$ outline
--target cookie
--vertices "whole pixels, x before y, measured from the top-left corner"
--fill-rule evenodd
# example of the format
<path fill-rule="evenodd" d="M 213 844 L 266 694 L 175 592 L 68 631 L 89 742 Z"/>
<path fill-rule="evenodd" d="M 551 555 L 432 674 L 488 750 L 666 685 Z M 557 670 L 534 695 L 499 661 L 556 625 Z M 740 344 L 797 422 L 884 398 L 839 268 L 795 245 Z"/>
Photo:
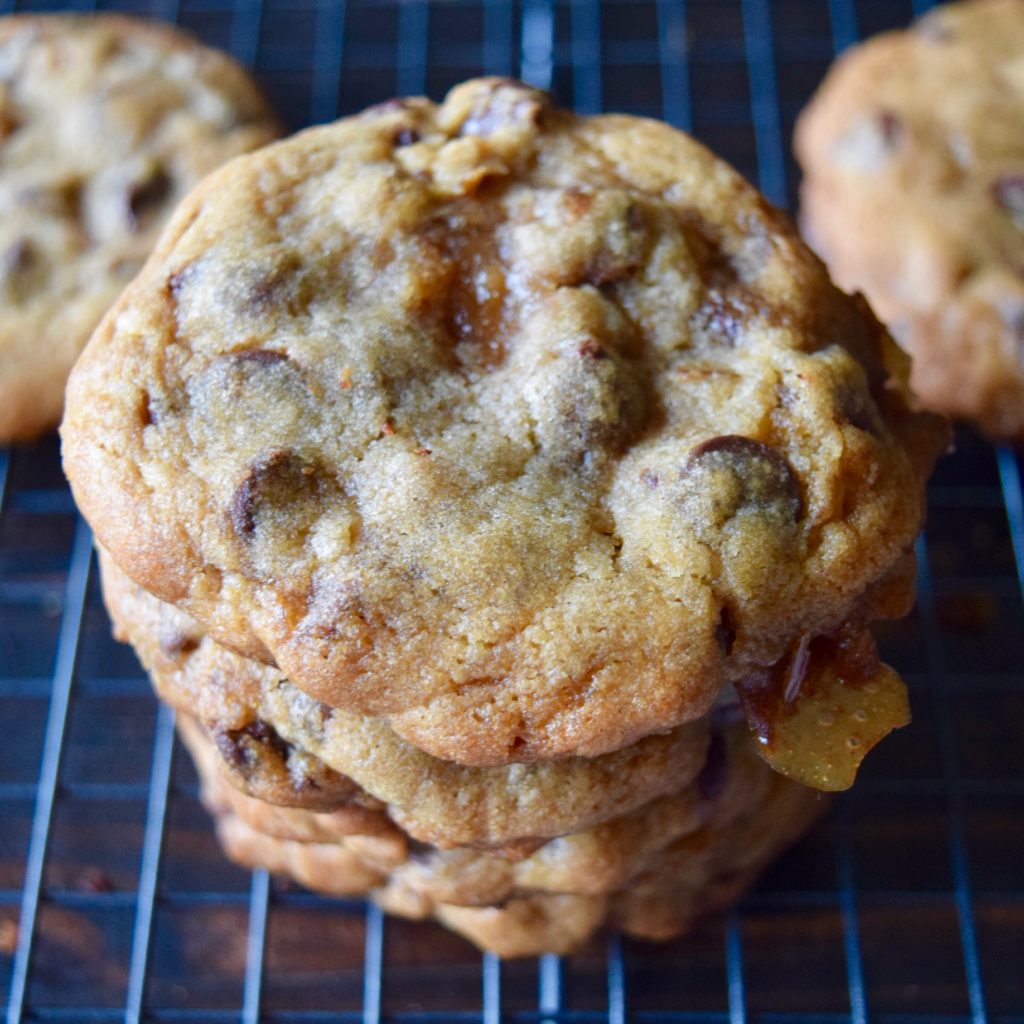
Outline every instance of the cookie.
<path fill-rule="evenodd" d="M 757 756 L 744 729 L 735 727 L 718 736 L 719 751 L 712 771 L 685 788 L 614 820 L 547 841 L 512 844 L 500 850 L 482 850 L 466 847 L 442 850 L 403 840 L 400 833 L 386 831 L 387 821 L 363 834 L 356 823 L 335 815 L 267 805 L 240 792 L 224 781 L 211 743 L 190 719 L 183 717 L 179 728 L 196 760 L 202 780 L 204 801 L 215 816 L 234 818 L 267 838 L 312 845 L 303 852 L 289 846 L 296 873 L 313 888 L 330 891 L 335 868 L 329 848 L 339 844 L 351 852 L 354 838 L 374 838 L 372 853 L 362 852 L 371 867 L 388 872 L 389 903 L 400 900 L 409 908 L 422 903 L 424 917 L 432 904 L 485 905 L 502 902 L 525 892 L 544 891 L 595 895 L 619 890 L 636 877 L 656 867 L 660 856 L 681 838 L 702 831 L 717 831 L 756 809 L 772 786 L 772 775 Z"/>
<path fill-rule="evenodd" d="M 913 356 L 911 384 L 927 407 L 974 422 L 996 439 L 1024 440 L 1024 145 L 1019 128 L 1024 117 L 1024 6 L 1016 0 L 973 0 L 934 9 L 907 30 L 883 34 L 843 54 L 797 122 L 794 147 L 805 174 L 800 196 L 804 231 L 843 288 L 862 290 L 896 337 Z"/>
<path fill-rule="evenodd" d="M 904 560 L 922 521 L 924 479 L 946 435 L 936 420 L 910 411 L 903 357 L 862 303 L 840 294 L 784 217 L 733 171 L 695 142 L 666 125 L 627 116 L 573 117 L 522 84 L 488 78 L 456 88 L 442 105 L 408 99 L 302 134 L 215 172 L 181 206 L 155 254 L 97 331 L 72 377 L 63 432 L 66 470 L 81 508 L 116 561 L 147 590 L 193 615 L 221 644 L 277 667 L 300 689 L 329 706 L 384 718 L 397 734 L 434 756 L 478 766 L 607 753 L 706 714 L 723 688 L 776 664 L 801 637 L 827 633 L 860 611 L 865 594 Z"/>
<path fill-rule="evenodd" d="M 30 438 L 55 425 L 60 417 L 67 374 L 94 327 L 144 262 L 177 202 L 207 173 L 235 155 L 257 148 L 278 135 L 276 121 L 255 84 L 232 59 L 167 26 L 115 15 L 18 15 L 0 19 L 0 375 L 0 442 Z"/>
<path fill-rule="evenodd" d="M 304 885 L 336 896 L 365 892 L 390 913 L 419 919 L 432 916 L 487 950 L 510 956 L 571 952 L 583 944 L 606 919 L 636 937 L 665 939 L 681 933 L 704 915 L 734 901 L 772 858 L 799 836 L 821 815 L 827 803 L 819 794 L 776 777 L 753 756 L 748 761 L 762 783 L 756 799 L 734 801 L 733 813 L 701 826 L 683 829 L 682 834 L 658 833 L 659 817 L 653 812 L 644 823 L 649 830 L 631 851 L 635 856 L 620 873 L 605 871 L 600 847 L 571 850 L 576 837 L 564 837 L 521 861 L 469 851 L 421 854 L 401 864 L 375 860 L 374 847 L 349 838 L 333 843 L 300 842 L 264 834 L 230 811 L 219 808 L 216 829 L 228 855 L 241 864 L 286 873 Z M 594 842 L 609 842 L 606 855 L 614 861 L 616 851 L 612 824 Z M 560 919 L 553 920 L 550 911 L 559 907 Z M 537 863 L 546 853 L 548 863 Z"/>
<path fill-rule="evenodd" d="M 542 839 L 585 828 L 630 812 L 656 798 L 679 790 L 697 777 L 707 760 L 708 723 L 688 723 L 666 734 L 654 734 L 623 750 L 589 761 L 583 758 L 490 768 L 471 768 L 439 760 L 402 741 L 382 721 L 326 707 L 304 695 L 277 671 L 233 654 L 204 635 L 185 614 L 142 591 L 101 551 L 104 598 L 120 636 L 132 643 L 162 697 L 177 708 L 202 720 L 214 738 L 226 772 L 236 786 L 269 803 L 328 810 L 353 805 L 383 810 L 415 838 L 438 846 L 500 845 L 529 838 Z"/>

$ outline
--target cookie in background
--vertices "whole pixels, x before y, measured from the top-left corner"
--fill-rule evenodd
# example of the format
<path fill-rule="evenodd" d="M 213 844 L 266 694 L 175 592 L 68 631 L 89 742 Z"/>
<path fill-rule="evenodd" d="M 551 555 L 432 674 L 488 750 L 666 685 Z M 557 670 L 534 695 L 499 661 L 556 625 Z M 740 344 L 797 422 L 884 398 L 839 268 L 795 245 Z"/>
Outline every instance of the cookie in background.
<path fill-rule="evenodd" d="M 801 193 L 801 227 L 842 288 L 862 291 L 913 359 L 911 383 L 925 407 L 976 423 L 995 440 L 1024 442 L 1024 5 L 1017 0 L 974 0 L 935 8 L 904 31 L 888 32 L 853 48 L 840 57 L 797 123 L 794 148 L 805 173 Z"/>
<path fill-rule="evenodd" d="M 117 15 L 15 15 L 0 20 L 0 443 L 29 439 L 58 424 L 67 374 L 95 326 L 144 262 L 175 205 L 204 175 L 234 156 L 268 143 L 279 133 L 275 117 L 252 79 L 234 60 L 170 26 Z"/>

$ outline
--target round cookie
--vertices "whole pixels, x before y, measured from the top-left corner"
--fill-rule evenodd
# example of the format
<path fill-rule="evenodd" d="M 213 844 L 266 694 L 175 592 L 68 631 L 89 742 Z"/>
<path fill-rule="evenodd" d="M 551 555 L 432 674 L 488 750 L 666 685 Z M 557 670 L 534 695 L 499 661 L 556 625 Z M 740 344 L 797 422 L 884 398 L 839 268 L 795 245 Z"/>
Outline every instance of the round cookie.
<path fill-rule="evenodd" d="M 910 411 L 902 356 L 862 303 L 840 294 L 786 220 L 730 168 L 686 136 L 660 123 L 624 116 L 579 118 L 551 107 L 544 95 L 507 80 L 476 80 L 454 90 L 442 105 L 402 100 L 294 137 L 215 173 L 183 203 L 148 265 L 99 327 L 72 378 L 63 432 L 66 469 L 81 508 L 116 561 L 146 589 L 192 614 L 219 642 L 279 668 L 296 686 L 327 705 L 385 718 L 398 735 L 439 757 L 477 766 L 603 754 L 705 714 L 722 688 L 775 664 L 800 637 L 835 630 L 906 555 L 922 521 L 924 479 L 946 436 L 936 421 Z"/>
<path fill-rule="evenodd" d="M 668 733 L 647 736 L 631 747 L 592 760 L 570 758 L 555 762 L 475 768 L 442 761 L 418 750 L 392 733 L 383 721 L 319 705 L 288 682 L 280 672 L 234 654 L 204 636 L 188 616 L 140 589 L 100 550 L 104 597 L 119 636 L 131 642 L 162 697 L 181 711 L 199 718 L 212 733 L 230 781 L 263 801 L 318 810 L 359 807 L 382 811 L 417 839 L 440 846 L 497 845 L 570 833 L 631 812 L 656 798 L 682 789 L 702 771 L 708 750 L 708 722 L 687 723 Z"/>
<path fill-rule="evenodd" d="M 234 60 L 167 26 L 121 16 L 20 15 L 0 18 L 0 443 L 30 438 L 55 425 L 60 417 L 66 380 L 72 364 L 103 315 L 144 262 L 173 208 L 201 177 L 234 156 L 267 143 L 278 134 L 275 119 L 255 84 Z"/>
<path fill-rule="evenodd" d="M 843 288 L 861 290 L 913 358 L 910 383 L 927 407 L 975 422 L 996 439 L 1024 440 L 1024 98 L 1024 5 L 1017 0 L 974 0 L 934 9 L 906 31 L 886 33 L 848 51 L 837 62 L 797 123 L 794 145 L 805 175 L 800 196 L 804 231 Z"/>

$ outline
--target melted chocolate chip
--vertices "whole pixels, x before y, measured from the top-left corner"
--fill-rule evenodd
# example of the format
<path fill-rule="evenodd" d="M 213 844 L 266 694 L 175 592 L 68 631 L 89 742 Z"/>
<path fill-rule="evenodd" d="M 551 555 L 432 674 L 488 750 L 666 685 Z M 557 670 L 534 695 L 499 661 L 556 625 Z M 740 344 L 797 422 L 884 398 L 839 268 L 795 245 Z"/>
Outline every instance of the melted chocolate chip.
<path fill-rule="evenodd" d="M 513 127 L 528 127 L 537 123 L 546 102 L 542 93 L 514 79 L 498 79 L 490 82 L 486 93 L 479 98 L 460 128 L 459 135 L 487 137 L 504 128 Z"/>
<path fill-rule="evenodd" d="M 212 734 L 214 742 L 224 762 L 231 767 L 240 768 L 246 765 L 249 761 L 249 755 L 245 745 L 241 740 L 241 731 L 215 729 Z"/>
<path fill-rule="evenodd" d="M 865 432 L 874 434 L 876 432 L 875 421 L 870 404 L 870 397 L 859 389 L 849 388 L 843 388 L 837 393 L 836 400 L 837 410 L 842 420 Z"/>
<path fill-rule="evenodd" d="M 286 761 L 292 748 L 290 744 L 283 740 L 273 727 L 261 719 L 258 719 L 238 730 L 216 729 L 213 734 L 214 741 L 223 759 L 229 766 L 240 769 L 254 766 L 258 760 L 260 747 Z"/>
<path fill-rule="evenodd" d="M 254 534 L 260 509 L 265 506 L 278 507 L 291 503 L 316 490 L 316 484 L 308 466 L 295 453 L 282 449 L 276 449 L 252 466 L 237 487 L 229 507 L 229 517 L 236 534 L 247 539 Z"/>
<path fill-rule="evenodd" d="M 126 217 L 130 230 L 139 231 L 145 223 L 168 198 L 171 192 L 172 180 L 165 170 L 158 167 L 147 178 L 129 185 L 126 194 Z"/>
<path fill-rule="evenodd" d="M 288 756 L 292 746 L 283 740 L 273 727 L 262 719 L 256 719 L 241 731 L 254 739 L 260 744 L 272 750 L 285 760 Z"/>
<path fill-rule="evenodd" d="M 685 479 L 699 472 L 727 472 L 739 486 L 730 489 L 725 499 L 728 504 L 719 511 L 726 518 L 743 511 L 765 512 L 794 523 L 800 519 L 803 505 L 799 480 L 786 458 L 774 448 L 756 439 L 738 435 L 723 435 L 704 440 L 690 451 L 683 473 Z"/>

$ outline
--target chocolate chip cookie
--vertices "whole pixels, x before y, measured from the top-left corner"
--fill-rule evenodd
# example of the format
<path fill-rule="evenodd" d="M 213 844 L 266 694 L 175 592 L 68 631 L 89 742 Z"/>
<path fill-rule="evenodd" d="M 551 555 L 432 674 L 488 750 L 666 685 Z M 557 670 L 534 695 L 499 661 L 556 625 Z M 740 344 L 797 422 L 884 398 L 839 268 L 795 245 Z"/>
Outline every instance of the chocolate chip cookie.
<path fill-rule="evenodd" d="M 1024 440 L 1024 141 L 1020 132 L 1024 114 L 1024 5 L 1015 0 L 975 0 L 934 9 L 905 31 L 884 33 L 841 56 L 798 122 L 794 146 L 805 173 L 802 189 L 802 219 L 807 237 L 826 260 L 837 282 L 846 289 L 861 289 L 913 358 L 911 384 L 928 407 L 975 422 L 996 439 Z"/>
<path fill-rule="evenodd" d="M 523 765 L 472 768 L 434 758 L 398 738 L 383 721 L 328 707 L 303 694 L 278 671 L 233 654 L 204 635 L 185 614 L 141 590 L 120 571 L 105 552 L 101 554 L 105 600 L 120 637 L 132 643 L 162 697 L 184 713 L 199 718 L 214 742 L 224 773 L 236 787 L 270 805 L 342 812 L 351 817 L 355 808 L 382 811 L 417 840 L 445 848 L 465 845 L 498 846 L 525 840 L 540 840 L 579 830 L 622 815 L 690 784 L 704 768 L 709 742 L 708 722 L 692 722 L 593 760 L 574 758 Z"/>
<path fill-rule="evenodd" d="M 154 256 L 99 327 L 72 378 L 63 432 L 66 468 L 81 508 L 116 561 L 147 590 L 190 613 L 219 642 L 282 671 L 296 687 L 328 706 L 386 719 L 393 732 L 433 755 L 476 766 L 604 754 L 706 714 L 724 688 L 768 670 L 804 642 L 860 617 L 905 561 L 922 519 L 924 478 L 947 437 L 939 421 L 911 411 L 904 358 L 863 304 L 840 293 L 786 220 L 735 172 L 691 139 L 663 124 L 628 116 L 574 117 L 520 83 L 485 78 L 456 88 L 440 106 L 421 99 L 393 102 L 269 147 L 212 175 L 181 205 Z"/>
<path fill-rule="evenodd" d="M 310 826 L 299 819 L 323 816 L 289 809 L 295 835 L 259 828 L 260 807 L 238 805 L 242 795 L 223 785 L 216 773 L 204 777 L 205 799 L 216 817 L 218 834 L 228 854 L 242 864 L 285 873 L 313 889 L 335 895 L 366 893 L 389 912 L 412 918 L 434 917 L 484 948 L 508 957 L 575 950 L 606 920 L 637 937 L 667 939 L 687 929 L 702 915 L 735 900 L 777 853 L 804 832 L 828 804 L 819 794 L 774 776 L 752 751 L 749 736 L 735 727 L 727 733 L 727 783 L 713 796 L 697 788 L 653 802 L 649 807 L 586 832 L 562 837 L 531 851 L 419 850 L 384 840 L 349 835 L 328 842 L 294 838 L 310 832 Z"/>
<path fill-rule="evenodd" d="M 169 27 L 120 16 L 20 15 L 0 19 L 0 442 L 31 438 L 59 421 L 68 371 L 101 317 L 146 259 L 172 209 L 203 175 L 233 156 L 269 142 L 277 134 L 276 121 L 253 81 L 232 59 Z"/>

